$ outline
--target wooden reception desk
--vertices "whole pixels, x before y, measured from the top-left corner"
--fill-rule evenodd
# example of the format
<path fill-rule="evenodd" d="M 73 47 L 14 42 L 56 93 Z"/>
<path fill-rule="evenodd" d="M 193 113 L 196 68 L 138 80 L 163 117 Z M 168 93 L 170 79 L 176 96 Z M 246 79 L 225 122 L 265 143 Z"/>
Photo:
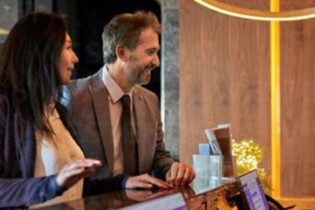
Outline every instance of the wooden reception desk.
<path fill-rule="evenodd" d="M 152 190 L 126 190 L 110 192 L 100 195 L 88 197 L 82 199 L 41 208 L 39 209 L 54 210 L 92 210 L 115 209 L 132 206 L 132 205 L 154 200 L 166 196 L 180 192 L 183 196 L 187 205 L 188 209 L 195 210 L 215 210 L 219 209 L 230 210 L 237 210 L 237 207 L 228 201 L 231 195 L 235 195 L 239 192 L 235 183 L 229 183 L 213 189 L 211 187 L 200 189 L 192 184 L 191 186 L 179 187 L 169 190 L 154 189 Z M 286 207 L 295 204 L 294 210 L 315 210 L 315 198 L 311 198 L 295 199 L 294 198 L 278 199 L 280 203 Z"/>
<path fill-rule="evenodd" d="M 229 207 L 226 198 L 227 193 L 233 193 L 235 190 L 233 183 L 229 184 L 223 185 L 214 189 L 197 189 L 193 186 L 179 187 L 169 190 L 154 189 L 152 190 L 126 190 L 111 192 L 100 195 L 88 197 L 78 200 L 59 204 L 41 208 L 39 209 L 60 210 L 68 210 L 73 209 L 84 210 L 119 209 L 117 208 L 127 207 L 137 203 L 143 202 L 155 199 L 165 196 L 181 192 L 186 202 L 188 209 L 198 210 L 201 209 L 218 209 L 217 206 L 223 207 L 227 207 L 224 209 L 234 209 Z"/>

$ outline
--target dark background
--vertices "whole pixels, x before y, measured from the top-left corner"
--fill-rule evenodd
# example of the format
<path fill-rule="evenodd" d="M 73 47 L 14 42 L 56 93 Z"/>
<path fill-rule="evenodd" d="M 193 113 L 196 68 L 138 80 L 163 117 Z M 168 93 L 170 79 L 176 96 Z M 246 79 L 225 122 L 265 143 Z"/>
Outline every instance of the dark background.
<path fill-rule="evenodd" d="M 73 48 L 79 58 L 79 62 L 73 75 L 73 79 L 85 77 L 93 74 L 99 70 L 103 66 L 102 43 L 101 35 L 104 27 L 116 14 L 127 12 L 133 12 L 137 10 L 144 10 L 154 12 L 160 20 L 160 4 L 155 0 L 3 0 L 2 7 L 16 5 L 18 9 L 12 12 L 17 13 L 18 18 L 32 11 L 46 11 L 65 14 L 69 32 L 73 42 Z M 156 68 L 152 73 L 152 78 L 150 84 L 146 86 L 149 89 L 156 93 L 160 98 L 160 68 Z M 3 41 L 6 37 L 0 36 L 1 40 Z M 11 17 L 0 17 L 4 20 Z M 6 30 L 10 30 L 11 26 L 7 26 Z M 0 43 L 0 51 L 1 47 L 2 43 Z"/>
<path fill-rule="evenodd" d="M 151 11 L 157 15 L 160 20 L 160 4 L 154 0 L 69 0 L 57 0 L 54 6 L 54 10 L 59 13 L 67 14 L 67 19 L 69 32 L 73 40 L 73 47 L 78 56 L 80 61 L 77 66 L 77 70 L 73 77 L 76 78 L 82 78 L 93 74 L 103 66 L 102 43 L 101 35 L 105 24 L 109 22 L 116 14 L 127 12 L 133 12 L 137 10 L 142 10 Z M 156 68 L 152 73 L 152 80 L 146 87 L 156 93 L 160 98 L 160 68 Z"/>

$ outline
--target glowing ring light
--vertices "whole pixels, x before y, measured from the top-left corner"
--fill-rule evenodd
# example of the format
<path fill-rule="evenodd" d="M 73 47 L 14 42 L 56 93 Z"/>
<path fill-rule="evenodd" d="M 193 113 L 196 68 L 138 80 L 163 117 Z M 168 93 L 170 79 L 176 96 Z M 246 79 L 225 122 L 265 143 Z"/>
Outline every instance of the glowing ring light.
<path fill-rule="evenodd" d="M 219 13 L 220 13 L 240 18 L 262 21 L 294 21 L 308 19 L 315 18 L 315 7 L 297 10 L 286 11 L 276 12 L 257 10 L 242 8 L 235 6 L 234 6 L 213 0 L 193 0 L 196 2 L 201 5 Z"/>

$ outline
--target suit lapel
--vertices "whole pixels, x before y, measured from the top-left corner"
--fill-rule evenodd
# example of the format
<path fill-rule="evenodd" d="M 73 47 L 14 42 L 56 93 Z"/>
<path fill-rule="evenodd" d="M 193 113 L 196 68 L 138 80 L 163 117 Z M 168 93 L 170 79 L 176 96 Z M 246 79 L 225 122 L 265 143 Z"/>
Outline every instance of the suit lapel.
<path fill-rule="evenodd" d="M 145 128 L 146 122 L 146 109 L 144 98 L 135 87 L 133 94 L 133 102 L 134 110 L 135 122 L 137 134 L 138 154 L 138 159 L 139 169 L 140 175 L 143 171 L 147 171 L 145 168 L 145 160 L 147 159 L 146 154 L 147 154 L 145 150 L 146 148 L 144 135 L 145 137 L 147 132 Z"/>
<path fill-rule="evenodd" d="M 102 145 L 105 152 L 107 161 L 111 171 L 113 172 L 114 166 L 114 155 L 113 150 L 114 152 L 112 129 L 110 115 L 108 96 L 108 92 L 102 80 L 102 71 L 99 71 L 95 76 L 92 81 L 91 85 L 89 85 L 89 89 L 91 93 L 92 97 L 93 104 L 95 112 L 96 119 L 98 123 L 101 140 Z"/>

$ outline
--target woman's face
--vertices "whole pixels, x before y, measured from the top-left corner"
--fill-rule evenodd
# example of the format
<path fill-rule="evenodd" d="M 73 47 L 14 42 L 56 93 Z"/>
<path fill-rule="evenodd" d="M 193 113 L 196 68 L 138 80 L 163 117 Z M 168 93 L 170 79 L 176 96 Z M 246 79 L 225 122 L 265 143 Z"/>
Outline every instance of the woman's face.
<path fill-rule="evenodd" d="M 59 74 L 61 82 L 61 84 L 65 85 L 70 84 L 72 72 L 74 69 L 75 64 L 79 62 L 78 58 L 72 49 L 72 42 L 70 37 L 68 33 L 66 33 L 66 36 L 65 41 L 63 45 L 60 57 L 59 66 Z"/>

